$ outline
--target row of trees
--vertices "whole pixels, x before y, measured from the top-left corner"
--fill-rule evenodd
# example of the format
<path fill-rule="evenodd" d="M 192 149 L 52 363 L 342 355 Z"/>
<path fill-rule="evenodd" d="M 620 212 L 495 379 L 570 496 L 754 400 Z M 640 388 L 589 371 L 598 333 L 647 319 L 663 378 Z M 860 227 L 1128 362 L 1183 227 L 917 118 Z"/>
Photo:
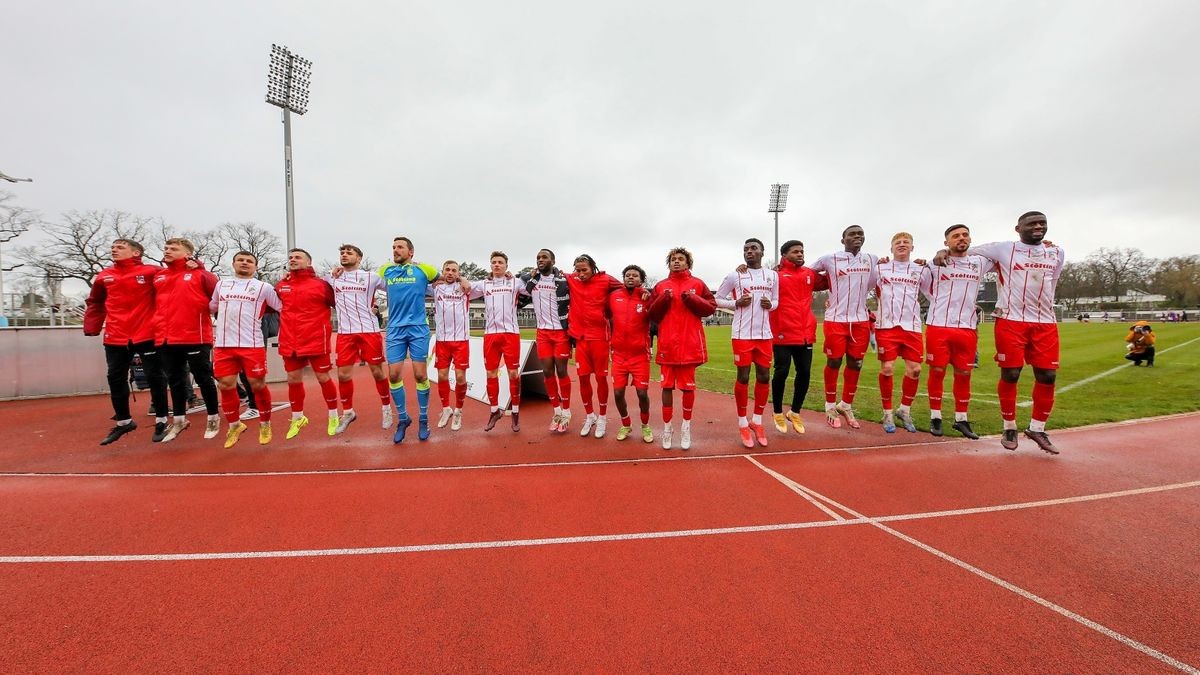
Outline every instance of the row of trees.
<path fill-rule="evenodd" d="M 1124 302 L 1128 291 L 1135 290 L 1166 296 L 1166 303 L 1173 307 L 1191 307 L 1200 304 L 1200 254 L 1182 255 L 1159 259 L 1151 258 L 1136 248 L 1101 248 L 1088 255 L 1084 260 L 1065 263 L 1057 288 L 1057 298 L 1071 312 L 1084 299 L 1105 298 L 1116 304 Z"/>

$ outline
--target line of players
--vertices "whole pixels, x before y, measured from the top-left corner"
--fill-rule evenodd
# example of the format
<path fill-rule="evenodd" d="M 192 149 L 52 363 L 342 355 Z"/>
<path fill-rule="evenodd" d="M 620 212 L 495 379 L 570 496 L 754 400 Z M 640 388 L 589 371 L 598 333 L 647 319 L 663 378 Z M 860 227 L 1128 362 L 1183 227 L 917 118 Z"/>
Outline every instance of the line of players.
<path fill-rule="evenodd" d="M 590 255 L 577 256 L 569 273 L 556 267 L 552 250 L 540 249 L 534 271 L 518 277 L 508 271 L 508 255 L 493 251 L 488 278 L 473 283 L 459 278 L 457 262 L 447 260 L 440 270 L 413 260 L 414 243 L 404 236 L 393 240 L 393 262 L 372 273 L 359 269 L 363 252 L 352 244 L 340 247 L 340 268 L 319 277 L 303 249 L 289 251 L 287 276 L 274 287 L 255 278 L 257 259 L 245 250 L 234 255 L 234 278 L 220 281 L 198 263 L 187 240 L 167 241 L 163 268 L 141 264 L 141 245 L 122 239 L 112 243 L 113 266 L 100 274 L 89 298 L 84 333 L 95 335 L 103 322 L 116 425 L 101 444 L 108 444 L 137 427 L 128 413 L 127 365 L 135 352 L 144 358 L 156 411 L 166 411 L 165 380 L 172 384 L 174 420 L 157 417 L 153 441 L 170 441 L 187 427 L 182 370 L 185 359 L 200 383 L 209 415 L 205 438 L 217 435 L 216 392 L 205 391 L 206 372 L 216 377 L 227 422 L 226 447 L 232 447 L 247 427 L 239 418 L 236 379 L 244 370 L 261 405 L 259 443 L 271 442 L 270 391 L 265 387 L 266 355 L 259 320 L 266 309 L 280 312 L 280 350 L 287 371 L 291 417 L 288 439 L 305 427 L 303 367 L 315 371 L 328 411 L 328 435 L 343 433 L 354 420 L 352 365 L 365 360 L 374 375 L 385 429 L 392 427 L 392 404 L 398 411 L 393 442 L 402 443 L 411 424 L 403 376 L 407 360 L 416 383 L 418 439 L 430 438 L 427 358 L 430 336 L 425 300 L 432 296 L 438 333 L 435 356 L 442 410 L 437 426 L 460 430 L 466 391 L 468 308 L 471 299 L 485 299 L 484 355 L 490 413 L 485 429 L 490 432 L 504 415 L 498 404 L 501 364 L 508 373 L 513 431 L 520 430 L 519 307 L 532 303 L 537 322 L 537 351 L 554 411 L 549 430 L 564 433 L 571 422 L 568 362 L 574 350 L 580 398 L 586 414 L 579 433 L 604 437 L 611 375 L 622 441 L 635 433 L 624 390 L 631 383 L 638 397 L 641 439 L 652 443 L 649 396 L 652 322 L 658 334 L 655 358 L 662 374 L 662 447 L 674 446 L 674 389 L 680 389 L 679 447 L 689 449 L 696 368 L 709 360 L 702 321 L 720 307 L 733 310 L 734 394 L 740 440 L 747 447 L 769 444 L 762 420 L 770 388 L 776 431 L 804 433 L 799 411 L 807 392 L 816 324 L 810 305 L 814 291 L 829 290 L 824 329 L 826 420 L 831 427 L 859 428 L 852 406 L 871 331 L 866 299 L 874 291 L 880 308 L 876 327 L 885 431 L 896 432 L 896 422 L 915 432 L 911 411 L 923 362 L 927 362 L 932 434 L 942 435 L 941 407 L 946 369 L 954 368 L 955 430 L 975 440 L 968 418 L 970 376 L 977 349 L 975 300 L 982 277 L 994 269 L 999 275 L 996 336 L 1003 447 L 1016 449 L 1016 384 L 1026 361 L 1035 371 L 1032 419 L 1025 434 L 1046 452 L 1057 453 L 1044 428 L 1053 404 L 1059 345 L 1052 298 L 1064 254 L 1043 240 L 1047 227 L 1045 215 L 1030 211 L 1018 219 L 1019 241 L 972 246 L 968 227 L 956 224 L 945 231 L 945 246 L 929 263 L 911 260 L 912 236 L 901 232 L 892 237 L 890 258 L 862 252 L 865 234 L 858 225 L 842 232 L 843 249 L 806 267 L 802 242 L 785 242 L 776 271 L 763 268 L 763 242 L 750 238 L 743 246 L 744 263 L 724 278 L 715 295 L 692 273 L 693 255 L 681 246 L 667 253 L 668 277 L 648 290 L 645 270 L 629 264 L 619 280 L 599 270 Z M 339 313 L 338 384 L 332 381 L 330 308 Z M 387 294 L 388 318 L 385 337 L 378 332 L 373 301 L 379 291 Z M 900 406 L 893 412 L 895 360 L 905 361 Z M 797 372 L 790 410 L 783 411 L 783 395 L 793 363 Z M 923 347 L 918 293 L 930 299 Z M 755 370 L 753 415 L 749 414 L 749 374 Z M 454 368 L 457 386 L 450 392 L 449 371 Z M 215 357 L 210 371 L 204 366 L 210 349 Z M 837 395 L 839 370 L 843 379 L 841 399 Z"/>

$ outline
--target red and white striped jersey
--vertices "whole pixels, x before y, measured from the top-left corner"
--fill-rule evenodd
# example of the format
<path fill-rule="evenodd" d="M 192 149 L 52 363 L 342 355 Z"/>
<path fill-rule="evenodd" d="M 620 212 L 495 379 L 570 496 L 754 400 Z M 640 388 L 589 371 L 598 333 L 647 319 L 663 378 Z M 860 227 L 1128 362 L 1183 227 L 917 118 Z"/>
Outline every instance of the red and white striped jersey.
<path fill-rule="evenodd" d="M 982 277 L 995 268 L 994 264 L 985 257 L 977 255 L 967 255 L 959 257 L 947 257 L 943 267 L 928 265 L 922 272 L 921 291 L 930 300 L 925 324 L 932 326 L 975 329 L 977 325 L 975 308 Z"/>
<path fill-rule="evenodd" d="M 553 274 L 540 277 L 528 294 L 531 296 L 538 329 L 547 330 L 563 330 L 563 322 L 559 315 L 558 285 L 562 278 Z"/>
<path fill-rule="evenodd" d="M 210 311 L 217 315 L 214 331 L 214 348 L 242 348 L 265 347 L 261 324 L 264 307 L 270 307 L 277 312 L 283 307 L 273 286 L 257 279 L 234 278 L 222 279 L 214 290 L 209 306 Z"/>
<path fill-rule="evenodd" d="M 734 270 L 724 278 L 715 295 L 718 307 L 734 310 L 734 318 L 732 326 L 732 339 L 769 340 L 773 339 L 773 333 L 770 322 L 770 311 L 779 306 L 779 288 L 777 272 L 765 268 L 755 269 L 748 268 L 744 274 Z M 751 303 L 744 307 L 736 307 L 736 300 L 747 295 L 751 296 Z M 771 300 L 771 309 L 766 309 L 761 306 L 761 300 L 764 296 Z"/>
<path fill-rule="evenodd" d="M 994 262 L 999 276 L 998 296 L 994 315 L 1012 320 L 1034 323 L 1057 323 L 1054 307 L 1056 285 L 1065 261 L 1065 254 L 1060 247 L 1041 244 L 1029 245 L 1018 242 L 996 242 L 971 247 L 968 252 L 985 257 Z"/>
<path fill-rule="evenodd" d="M 460 283 L 454 282 L 428 287 L 428 293 L 433 296 L 437 339 L 439 342 L 464 341 L 469 339 L 469 321 L 468 308 L 470 299 L 481 297 L 473 290 L 469 293 L 464 291 Z"/>
<path fill-rule="evenodd" d="M 519 278 L 511 277 L 494 278 L 490 276 L 484 280 L 472 282 L 472 292 L 475 297 L 482 295 L 485 302 L 485 334 L 519 333 L 517 318 L 517 307 L 518 297 L 525 285 Z"/>
<path fill-rule="evenodd" d="M 830 287 L 828 304 L 823 320 L 833 322 L 863 322 L 868 320 L 866 302 L 869 292 L 877 285 L 877 270 L 878 258 L 870 253 L 861 252 L 857 255 L 843 251 L 823 256 L 809 267 L 815 271 L 825 272 Z"/>
<path fill-rule="evenodd" d="M 907 331 L 921 333 L 920 298 L 920 286 L 923 268 L 915 263 L 893 261 L 878 265 L 877 297 L 879 310 L 877 317 L 876 329 L 885 329 L 897 326 Z"/>
<path fill-rule="evenodd" d="M 322 277 L 333 287 L 339 334 L 380 333 L 380 325 L 377 317 L 372 310 L 376 303 L 376 294 L 381 292 L 386 293 L 386 287 L 382 278 L 377 273 L 360 270 L 346 270 L 336 279 L 329 274 Z"/>

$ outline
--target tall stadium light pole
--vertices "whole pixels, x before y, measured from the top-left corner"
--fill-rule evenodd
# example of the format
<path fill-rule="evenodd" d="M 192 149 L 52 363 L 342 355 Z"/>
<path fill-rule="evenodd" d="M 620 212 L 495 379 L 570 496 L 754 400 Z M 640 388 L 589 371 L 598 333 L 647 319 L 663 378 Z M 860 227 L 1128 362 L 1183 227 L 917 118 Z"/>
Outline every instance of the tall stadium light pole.
<path fill-rule="evenodd" d="M 291 126 L 291 112 L 302 115 L 307 111 L 312 62 L 289 51 L 288 47 L 272 44 L 266 102 L 281 108 L 284 128 L 284 160 L 287 225 L 287 246 L 289 251 L 296 247 L 293 183 L 294 176 L 292 157 Z"/>
<path fill-rule="evenodd" d="M 777 264 L 780 260 L 779 247 L 779 214 L 786 210 L 787 199 L 789 187 L 789 184 L 783 184 L 777 183 L 771 185 L 769 205 L 768 212 L 774 214 L 774 242 L 775 260 Z"/>

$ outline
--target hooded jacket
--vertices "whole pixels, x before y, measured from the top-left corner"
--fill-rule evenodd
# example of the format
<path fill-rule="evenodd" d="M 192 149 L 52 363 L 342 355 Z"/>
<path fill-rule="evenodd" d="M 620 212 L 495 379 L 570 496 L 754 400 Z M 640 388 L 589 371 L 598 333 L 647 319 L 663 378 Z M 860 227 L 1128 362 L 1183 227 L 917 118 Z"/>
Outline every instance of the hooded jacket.
<path fill-rule="evenodd" d="M 157 345 L 196 345 L 213 343 L 213 324 L 209 305 L 218 281 L 214 274 L 204 269 L 202 264 L 195 269 L 188 269 L 186 259 L 173 260 L 155 276 L 154 287 L 156 298 L 155 327 L 155 341 Z"/>
<path fill-rule="evenodd" d="M 623 286 L 609 294 L 608 311 L 611 318 L 612 331 L 611 346 L 613 354 L 634 355 L 648 355 L 650 346 L 650 331 L 649 300 L 642 298 L 646 290 L 640 286 L 631 290 Z"/>
<path fill-rule="evenodd" d="M 586 281 L 581 280 L 575 272 L 566 276 L 570 292 L 570 303 L 568 315 L 568 335 L 577 340 L 608 340 L 610 335 L 607 317 L 608 294 L 624 286 L 617 280 L 603 271 L 598 271 Z"/>
<path fill-rule="evenodd" d="M 775 344 L 786 345 L 810 345 L 815 343 L 816 331 L 816 320 L 811 307 L 813 292 L 829 289 L 827 279 L 809 268 L 784 259 L 780 262 L 777 272 L 779 283 L 779 306 L 769 314 Z"/>
<path fill-rule="evenodd" d="M 103 327 L 103 345 L 123 346 L 155 340 L 155 309 L 154 278 L 163 268 L 145 263 L 140 255 L 115 262 L 113 266 L 104 269 L 96 276 L 87 299 L 84 320 L 84 334 L 90 336 L 100 335 Z"/>
<path fill-rule="evenodd" d="M 279 341 L 279 354 L 290 357 L 315 356 L 331 353 L 331 309 L 336 304 L 332 286 L 316 275 L 312 268 L 291 272 L 275 286 L 281 302 Z"/>
<path fill-rule="evenodd" d="M 656 285 L 651 299 L 650 319 L 658 324 L 656 363 L 664 365 L 697 365 L 707 362 L 707 346 L 701 318 L 712 315 L 716 309 L 716 302 L 712 293 L 702 281 L 691 274 L 690 269 L 672 273 Z"/>

